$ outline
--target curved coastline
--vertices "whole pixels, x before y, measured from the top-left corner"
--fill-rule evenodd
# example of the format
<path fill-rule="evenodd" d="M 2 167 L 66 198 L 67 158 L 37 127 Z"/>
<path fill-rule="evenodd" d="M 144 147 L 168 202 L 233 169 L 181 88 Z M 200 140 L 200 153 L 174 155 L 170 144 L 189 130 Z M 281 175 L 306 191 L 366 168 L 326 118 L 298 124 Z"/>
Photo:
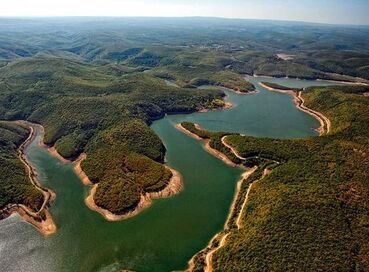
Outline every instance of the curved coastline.
<path fill-rule="evenodd" d="M 236 191 L 228 217 L 224 227 L 224 231 L 219 233 L 212 239 L 207 248 L 208 252 L 206 253 L 204 258 L 205 262 L 205 266 L 204 271 L 207 272 L 212 272 L 213 270 L 212 262 L 212 258 L 215 252 L 216 252 L 226 244 L 226 240 L 230 233 L 225 231 L 229 230 L 231 227 L 230 222 L 231 224 L 231 218 L 234 213 L 239 212 L 236 219 L 236 223 L 237 229 L 241 229 L 242 227 L 240 223 L 243 213 L 244 208 L 248 202 L 250 193 L 254 184 L 265 177 L 268 173 L 266 168 L 263 175 L 260 179 L 253 182 L 249 184 L 242 206 L 240 211 L 236 211 L 236 207 L 237 199 L 240 199 L 241 188 L 244 182 L 246 182 L 248 179 L 259 167 L 255 166 L 242 174 L 240 179 L 237 183 Z M 213 242 L 217 240 L 219 241 L 217 246 L 215 247 L 212 246 Z"/>
<path fill-rule="evenodd" d="M 40 146 L 46 149 L 52 156 L 56 158 L 60 161 L 66 164 L 69 163 L 73 162 L 72 161 L 65 158 L 61 155 L 60 155 L 56 149 L 56 145 L 55 144 L 51 146 L 48 145 L 44 143 L 45 130 L 44 126 L 40 125 L 42 124 L 37 124 L 37 126 L 39 126 L 41 130 L 42 134 L 39 142 L 39 146 Z"/>
<path fill-rule="evenodd" d="M 204 271 L 209 272 L 213 271 L 212 262 L 213 255 L 222 247 L 226 244 L 226 240 L 229 234 L 229 229 L 231 229 L 231 219 L 236 213 L 235 224 L 236 229 L 242 229 L 242 220 L 243 212 L 248 202 L 250 194 L 255 183 L 263 179 L 272 172 L 267 167 L 260 178 L 250 183 L 244 196 L 240 196 L 242 186 L 248 179 L 258 168 L 256 165 L 255 167 L 247 170 L 242 174 L 241 178 L 237 183 L 236 191 L 228 217 L 223 230 L 215 235 L 210 241 L 206 248 L 205 248 L 193 256 L 188 263 L 188 267 L 186 271 L 194 271 L 197 259 L 203 260 L 203 267 Z M 321 113 L 311 109 L 305 106 L 301 91 L 297 92 L 293 90 L 284 90 L 274 89 L 262 83 L 257 83 L 262 87 L 270 91 L 274 91 L 286 94 L 292 95 L 294 103 L 298 109 L 312 116 L 318 120 L 321 126 L 316 130 L 319 132 L 319 136 L 330 133 L 331 129 L 331 123 L 329 119 Z M 212 149 L 209 144 L 210 140 L 202 138 L 183 127 L 181 124 L 177 124 L 176 128 L 195 139 L 205 141 L 205 148 L 208 152 L 222 160 L 231 166 L 240 167 L 229 160 L 227 156 L 217 150 Z M 227 136 L 223 136 L 221 140 L 222 144 L 226 147 L 238 158 L 244 161 L 246 159 L 239 155 L 235 148 L 228 144 L 225 140 Z M 240 209 L 236 211 L 236 202 L 242 197 L 244 198 Z M 201 130 L 201 127 L 197 124 L 195 124 L 196 129 Z"/>
<path fill-rule="evenodd" d="M 86 173 L 83 170 L 81 164 L 87 157 L 87 155 L 86 153 L 83 153 L 75 160 L 74 164 L 74 168 L 73 168 L 75 173 L 80 179 L 83 184 L 87 186 L 92 185 L 94 184 L 90 181 L 90 180 Z"/>
<path fill-rule="evenodd" d="M 269 91 L 272 91 L 291 95 L 293 97 L 293 101 L 297 108 L 302 111 L 312 116 L 319 121 L 320 125 L 321 126 L 315 130 L 319 133 L 319 137 L 325 134 L 329 134 L 331 131 L 331 123 L 329 119 L 323 114 L 317 111 L 313 110 L 309 108 L 304 105 L 305 101 L 303 97 L 302 96 L 302 91 L 297 92 L 293 90 L 288 90 L 276 89 L 268 86 L 263 83 L 260 82 L 259 85 Z"/>
<path fill-rule="evenodd" d="M 210 140 L 208 139 L 204 139 L 193 133 L 182 126 L 182 124 L 177 124 L 175 127 L 182 132 L 193 138 L 197 140 L 203 141 L 204 143 L 203 147 L 207 152 L 220 159 L 225 163 L 230 166 L 235 167 L 240 167 L 242 168 L 243 167 L 231 161 L 226 155 L 215 149 L 210 146 Z M 200 130 L 202 130 L 201 126 L 199 124 L 195 124 L 195 127 Z"/>
<path fill-rule="evenodd" d="M 231 220 L 232 216 L 236 211 L 236 205 L 237 201 L 240 197 L 242 185 L 248 180 L 248 178 L 259 168 L 256 166 L 252 168 L 248 168 L 242 173 L 240 178 L 237 183 L 235 193 L 229 213 L 228 217 L 224 225 L 224 230 L 216 234 L 210 241 L 206 248 L 194 255 L 188 263 L 188 267 L 186 271 L 193 271 L 195 266 L 195 258 L 199 256 L 203 256 L 205 262 L 205 266 L 204 271 L 208 272 L 212 271 L 212 255 L 222 247 L 223 247 L 229 234 L 227 231 L 231 228 Z M 200 140 L 205 142 L 204 148 L 211 154 L 222 160 L 224 162 L 233 167 L 245 168 L 241 165 L 238 165 L 232 162 L 226 155 L 219 151 L 211 148 L 209 144 L 210 140 L 206 140 L 191 132 L 185 128 L 181 124 L 177 124 L 176 128 L 184 133 L 197 140 Z M 252 182 L 249 186 L 242 207 L 246 206 L 248 199 L 252 186 L 256 182 Z M 225 146 L 231 150 L 236 157 L 242 158 L 236 151 L 227 144 Z M 242 209 L 238 214 L 236 223 L 238 228 L 240 228 L 238 223 L 242 217 Z M 201 130 L 201 127 L 197 124 L 195 124 L 196 128 Z M 224 140 L 226 136 L 222 137 L 222 143 L 224 144 Z M 216 242 L 217 246 L 213 247 Z"/>
<path fill-rule="evenodd" d="M 15 121 L 16 122 L 28 126 L 30 130 L 29 136 L 27 138 L 21 145 L 18 149 L 18 158 L 23 164 L 26 170 L 28 177 L 30 181 L 43 195 L 44 201 L 41 207 L 38 211 L 33 211 L 28 207 L 22 204 L 11 204 L 9 205 L 1 211 L 3 218 L 6 218 L 13 215 L 13 214 L 17 213 L 27 222 L 34 226 L 39 232 L 45 236 L 49 236 L 55 233 L 57 229 L 56 225 L 48 209 L 52 201 L 54 201 L 57 195 L 51 190 L 47 188 L 43 187 L 37 178 L 37 172 L 33 167 L 28 161 L 24 152 L 28 146 L 35 138 L 36 134 L 35 127 L 37 127 L 43 132 L 42 126 L 32 123 L 25 121 Z"/>
<path fill-rule="evenodd" d="M 94 184 L 89 178 L 82 168 L 81 164 L 87 157 L 87 153 L 82 153 L 77 159 L 73 161 L 66 159 L 59 154 L 55 148 L 55 144 L 53 147 L 48 147 L 43 141 L 43 135 L 40 142 L 40 146 L 45 148 L 50 154 L 59 160 L 63 163 L 74 163 L 73 169 L 75 173 L 80 179 L 83 185 L 92 187 L 88 196 L 85 200 L 85 204 L 93 211 L 100 213 L 106 220 L 111 221 L 121 221 L 134 216 L 138 214 L 143 210 L 151 206 L 153 199 L 166 198 L 178 193 L 183 189 L 183 185 L 181 176 L 179 172 L 165 165 L 166 168 L 172 172 L 172 177 L 165 188 L 160 191 L 156 192 L 142 194 L 139 202 L 136 207 L 129 211 L 125 213 L 121 214 L 115 214 L 109 211 L 98 206 L 95 202 L 93 198 L 97 189 L 98 184 Z M 44 126 L 38 125 L 42 128 L 42 132 L 44 135 Z"/>
<path fill-rule="evenodd" d="M 140 200 L 136 207 L 131 210 L 121 214 L 115 214 L 107 210 L 100 207 L 95 203 L 94 198 L 98 184 L 93 185 L 88 196 L 85 200 L 86 205 L 92 210 L 97 212 L 101 214 L 107 221 L 121 221 L 129 218 L 134 216 L 138 214 L 143 210 L 151 206 L 154 199 L 167 198 L 172 196 L 180 192 L 183 188 L 182 178 L 179 172 L 173 169 L 168 166 L 164 166 L 172 172 L 172 176 L 166 187 L 160 191 L 156 192 L 148 193 L 141 194 Z"/>
<path fill-rule="evenodd" d="M 51 147 L 47 145 L 43 142 L 43 139 L 41 139 L 39 144 L 49 152 L 52 156 L 56 158 L 61 162 L 65 164 L 71 163 L 72 161 L 65 158 L 61 155 L 60 155 L 56 149 L 55 145 L 51 146 Z"/>
<path fill-rule="evenodd" d="M 117 215 L 96 205 L 93 198 L 97 188 L 98 184 L 93 184 L 83 170 L 81 166 L 82 161 L 86 159 L 87 155 L 83 153 L 74 161 L 66 159 L 59 154 L 54 146 L 50 147 L 43 142 L 45 130 L 42 125 L 33 123 L 26 121 L 16 121 L 30 127 L 30 134 L 26 140 L 19 148 L 19 158 L 23 163 L 27 170 L 29 178 L 34 186 L 44 194 L 44 202 L 39 211 L 33 212 L 27 207 L 21 204 L 16 204 L 8 205 L 3 211 L 5 219 L 15 213 L 18 213 L 24 220 L 33 225 L 44 235 L 48 236 L 56 232 L 57 228 L 48 209 L 52 201 L 56 198 L 56 194 L 52 190 L 42 187 L 40 183 L 36 178 L 36 171 L 28 162 L 23 152 L 26 147 L 35 139 L 35 129 L 36 125 L 42 134 L 38 145 L 46 150 L 53 156 L 63 163 L 74 163 L 73 169 L 76 174 L 84 185 L 92 187 L 88 196 L 85 200 L 86 205 L 92 210 L 98 212 L 108 221 L 120 221 L 134 216 L 138 214 L 146 208 L 150 207 L 154 199 L 167 198 L 183 190 L 183 184 L 181 174 L 177 171 L 166 165 L 164 166 L 172 172 L 172 176 L 166 187 L 159 191 L 142 194 L 139 202 L 135 208 L 123 214 Z M 44 213 L 45 219 L 40 219 L 40 213 Z"/>

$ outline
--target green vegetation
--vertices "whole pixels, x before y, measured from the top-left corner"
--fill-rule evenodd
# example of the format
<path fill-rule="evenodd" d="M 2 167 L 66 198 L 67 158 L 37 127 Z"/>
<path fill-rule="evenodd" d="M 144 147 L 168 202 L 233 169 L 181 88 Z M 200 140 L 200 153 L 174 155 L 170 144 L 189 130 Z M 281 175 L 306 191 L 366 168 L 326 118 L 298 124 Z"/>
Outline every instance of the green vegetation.
<path fill-rule="evenodd" d="M 296 140 L 275 140 L 236 135 L 227 135 L 227 142 L 237 149 L 240 155 L 247 158 L 254 158 L 260 169 L 244 183 L 241 193 L 246 191 L 249 183 L 259 179 L 267 161 L 275 160 L 281 163 L 273 166 L 273 172 L 255 184 L 243 215 L 242 229 L 238 229 L 231 223 L 226 245 L 216 252 L 213 258 L 214 271 L 271 271 L 348 271 L 352 270 L 365 271 L 369 269 L 367 241 L 369 237 L 368 225 L 369 219 L 367 212 L 369 208 L 368 193 L 369 140 L 367 136 L 369 129 L 369 100 L 360 94 L 367 91 L 367 87 L 360 86 L 348 87 L 311 87 L 305 95 L 307 106 L 322 112 L 332 121 L 333 133 L 328 136 Z M 240 211 L 240 199 L 236 203 L 236 211 Z M 201 132 L 207 138 L 211 132 Z"/>
<path fill-rule="evenodd" d="M 194 123 L 188 122 L 182 122 L 181 124 L 183 128 L 184 128 L 192 133 L 196 134 L 198 136 L 203 139 L 209 139 L 213 136 L 217 134 L 216 132 L 212 132 L 205 130 L 196 128 L 196 126 Z"/>
<path fill-rule="evenodd" d="M 233 72 L 229 70 L 224 70 L 224 67 L 220 67 L 207 65 L 196 65 L 194 61 L 193 66 L 180 64 L 175 65 L 171 65 L 160 68 L 154 69 L 152 73 L 156 76 L 167 79 L 175 80 L 181 86 L 190 88 L 194 88 L 208 85 L 228 88 L 236 91 L 248 93 L 247 92 L 255 91 L 255 87 L 250 83 L 245 80 L 243 76 L 237 73 Z"/>
<path fill-rule="evenodd" d="M 222 91 L 215 89 L 199 90 L 202 85 L 222 86 L 240 91 L 251 91 L 255 88 L 243 78 L 243 74 L 253 74 L 286 77 L 355 80 L 356 75 L 369 80 L 369 72 L 367 68 L 369 36 L 367 27 L 328 26 L 279 22 L 264 22 L 202 18 L 172 19 L 118 18 L 114 19 L 75 18 L 71 19 L 0 19 L 0 120 L 24 119 L 42 124 L 45 128 L 45 143 L 56 148 L 63 157 L 74 159 L 83 152 L 88 155 L 82 166 L 93 182 L 99 183 L 96 195 L 97 204 L 116 213 L 127 211 L 136 205 L 141 194 L 162 189 L 167 183 L 171 175 L 163 165 L 165 149 L 160 140 L 148 127 L 152 121 L 168 114 L 193 112 L 205 108 L 215 108 L 224 106 Z M 355 149 L 368 154 L 363 146 L 367 144 L 367 136 L 363 133 L 367 120 L 361 119 L 367 116 L 365 98 L 359 95 L 369 90 L 360 86 L 341 89 L 331 87 L 323 89 L 310 89 L 305 102 L 328 115 L 336 130 L 334 135 L 316 140 L 283 141 L 230 135 L 229 139 L 247 159 L 245 165 L 267 165 L 272 159 L 283 162 L 261 185 L 276 179 L 275 185 L 283 181 L 288 194 L 298 187 L 289 188 L 298 181 L 302 192 L 313 190 L 310 198 L 314 204 L 318 177 L 327 181 L 320 184 L 323 188 L 320 192 L 328 194 L 321 203 L 323 208 L 336 205 L 329 192 L 337 192 L 334 181 L 346 180 L 347 184 L 354 177 L 362 181 L 361 170 L 350 171 L 345 163 L 355 162 L 353 169 L 360 167 Z M 19 139 L 13 135 L 2 144 L 2 168 L 7 169 L 1 181 L 1 207 L 11 202 L 24 203 L 34 208 L 40 204 L 40 195 L 30 187 L 15 153 Z M 210 145 L 228 155 L 233 162 L 242 163 L 220 141 L 226 133 L 198 132 L 195 127 L 187 124 L 189 129 L 210 140 Z M 218 263 L 233 265 L 231 256 L 237 256 L 237 246 L 233 245 Z M 331 217 L 341 218 L 335 213 L 340 212 L 351 219 L 356 217 L 349 212 L 352 206 L 330 213 Z M 340 167 L 326 175 L 322 175 L 326 160 Z M 282 52 L 296 56 L 288 61 L 276 57 Z M 352 248 L 350 243 L 351 256 L 359 256 L 360 245 Z M 168 86 L 163 79 L 174 81 L 179 87 Z M 310 213 L 305 209 L 306 216 L 320 215 L 316 209 Z M 264 251 L 269 256 L 277 255 L 273 248 Z M 304 261 L 313 265 L 317 263 L 308 256 Z M 259 255 L 255 262 L 259 267 L 263 267 L 258 261 L 266 256 Z M 261 199 L 256 210 L 267 202 Z M 254 239 L 255 246 L 261 246 L 258 239 Z M 260 228 L 267 226 L 261 218 Z M 296 239 L 303 239 L 296 230 Z M 338 251 L 347 254 L 338 244 Z M 323 220 L 317 226 L 326 227 Z M 367 224 L 363 216 L 360 224 Z M 313 250 L 308 246 L 302 252 Z M 343 226 L 342 221 L 332 221 Z M 270 216 L 264 209 L 263 216 Z M 301 164 L 306 169 L 300 172 Z M 291 209 L 290 215 L 298 209 Z M 283 223 L 291 222 L 283 218 Z M 308 162 L 314 159 L 319 163 Z M 250 242 L 246 236 L 243 241 Z M 309 158 L 300 154 L 309 154 Z"/>
<path fill-rule="evenodd" d="M 5 208 L 8 204 L 22 204 L 34 210 L 38 210 L 41 206 L 43 202 L 43 194 L 33 186 L 29 179 L 24 166 L 18 158 L 18 149 L 20 146 L 26 139 L 30 133 L 28 128 L 22 125 L 11 122 L 0 121 L 0 170 L 1 174 L 0 191 L 0 210 Z"/>
<path fill-rule="evenodd" d="M 95 196 L 95 203 L 99 206 L 118 214 L 125 212 L 135 207 L 138 203 L 140 199 L 140 195 L 149 192 L 159 191 L 167 185 L 172 175 L 170 171 L 157 161 L 162 162 L 164 157 L 165 150 L 159 138 L 140 120 L 132 120 L 121 126 L 115 126 L 109 129 L 103 131 L 88 144 L 86 151 L 88 155 L 87 159 L 81 165 L 92 182 L 99 183 Z"/>
<path fill-rule="evenodd" d="M 287 90 L 302 91 L 302 89 L 296 88 L 294 88 L 283 86 L 279 84 L 268 82 L 263 82 L 261 83 L 271 88 L 281 90 Z"/>
<path fill-rule="evenodd" d="M 165 150 L 160 140 L 148 127 L 151 121 L 163 117 L 165 113 L 192 112 L 202 108 L 220 107 L 223 92 L 214 90 L 203 91 L 203 90 L 168 87 L 162 80 L 148 74 L 136 73 L 125 74 L 119 77 L 108 74 L 102 69 L 85 64 L 54 58 L 48 59 L 48 63 L 42 58 L 19 60 L 16 65 L 10 65 L 1 70 L 0 74 L 10 89 L 3 94 L 0 102 L 2 119 L 16 119 L 23 118 L 44 125 L 46 131 L 44 140 L 47 145 L 55 145 L 58 152 L 65 158 L 75 158 L 83 152 L 87 153 L 87 157 L 82 166 L 94 182 L 101 182 L 96 193 L 97 202 L 100 206 L 109 208 L 111 211 L 120 212 L 137 204 L 141 193 L 162 189 L 170 177 L 164 166 L 158 163 L 163 162 Z M 136 175 L 122 163 L 135 154 L 140 154 L 142 171 L 135 170 Z M 81 79 L 90 77 L 90 72 L 94 72 L 93 88 Z M 48 72 L 53 76 L 35 76 L 36 71 L 41 74 Z M 56 64 L 55 71 L 47 69 L 50 64 Z M 13 75 L 25 80 L 13 81 Z M 32 76 L 28 76 L 31 70 Z M 70 80 L 70 84 L 64 83 Z M 114 149 L 120 151 L 114 153 Z"/>

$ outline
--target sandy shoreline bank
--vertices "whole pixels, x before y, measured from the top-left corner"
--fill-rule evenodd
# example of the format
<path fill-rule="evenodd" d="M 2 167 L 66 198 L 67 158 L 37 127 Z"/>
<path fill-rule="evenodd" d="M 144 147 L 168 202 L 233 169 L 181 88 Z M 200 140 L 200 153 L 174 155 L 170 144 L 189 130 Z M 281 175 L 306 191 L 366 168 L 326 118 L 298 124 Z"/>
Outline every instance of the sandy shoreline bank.
<path fill-rule="evenodd" d="M 83 170 L 81 166 L 81 164 L 87 157 L 88 156 L 84 153 L 83 153 L 75 160 L 74 164 L 74 168 L 73 168 L 75 173 L 80 179 L 83 184 L 87 186 L 89 185 L 93 185 L 93 184 L 90 180 L 86 173 Z"/>
<path fill-rule="evenodd" d="M 248 169 L 242 173 L 240 178 L 237 183 L 235 193 L 229 213 L 222 232 L 218 233 L 211 239 L 206 248 L 201 251 L 192 257 L 188 263 L 188 267 L 186 271 L 193 271 L 195 264 L 195 258 L 198 256 L 203 256 L 205 264 L 204 271 L 208 272 L 212 272 L 212 258 L 215 252 L 225 245 L 229 232 L 227 232 L 231 227 L 230 225 L 231 219 L 235 212 L 237 201 L 240 197 L 241 190 L 243 183 L 259 168 L 257 166 Z M 243 165 L 238 165 L 232 162 L 226 155 L 221 152 L 210 147 L 210 139 L 204 139 L 193 133 L 185 128 L 181 124 L 177 124 L 176 128 L 182 132 L 197 140 L 200 140 L 204 142 L 204 148 L 207 152 L 220 159 L 225 163 L 233 167 L 243 168 Z M 225 135 L 222 139 L 222 144 L 229 148 L 233 152 L 235 156 L 243 160 L 245 159 L 238 154 L 233 147 L 225 143 Z M 253 183 L 251 183 L 246 194 L 244 202 L 243 207 L 246 205 L 251 188 Z M 196 129 L 203 129 L 197 124 L 195 124 Z M 212 245 L 217 241 L 219 241 L 217 246 L 215 247 Z M 240 213 L 237 218 L 237 221 L 239 221 L 241 217 Z"/>
<path fill-rule="evenodd" d="M 253 94 L 258 93 L 258 90 L 254 89 L 255 90 L 243 90 L 240 88 L 235 88 L 237 89 L 224 85 L 210 85 L 212 84 L 206 86 L 210 86 L 215 88 L 219 87 L 217 88 L 223 88 L 230 91 L 235 93 L 238 94 L 242 95 Z"/>
<path fill-rule="evenodd" d="M 321 126 L 316 130 L 319 132 L 319 136 L 321 136 L 324 134 L 329 134 L 331 131 L 331 122 L 325 115 L 320 112 L 313 110 L 309 108 L 304 105 L 305 101 L 303 97 L 302 96 L 302 92 L 300 91 L 296 97 L 299 104 L 298 107 L 301 110 L 313 116 L 320 122 Z"/>
<path fill-rule="evenodd" d="M 204 140 L 204 148 L 207 152 L 220 159 L 226 164 L 233 167 L 238 167 L 243 168 L 243 166 L 237 164 L 231 161 L 226 155 L 221 152 L 217 150 L 212 148 L 210 145 L 210 140 Z"/>
<path fill-rule="evenodd" d="M 54 200 L 56 196 L 54 192 L 47 188 L 42 187 L 41 183 L 37 180 L 37 172 L 27 160 L 26 156 L 24 151 L 30 143 L 34 140 L 35 136 L 35 128 L 36 126 L 40 128 L 43 134 L 42 126 L 28 122 L 24 121 L 16 121 L 17 123 L 28 126 L 30 130 L 30 133 L 27 139 L 21 145 L 18 150 L 18 158 L 23 164 L 26 170 L 28 177 L 30 181 L 42 194 L 44 198 L 44 201 L 41 207 L 38 211 L 33 211 L 28 207 L 22 204 L 13 204 L 9 205 L 1 211 L 4 219 L 10 216 L 15 213 L 17 213 L 27 222 L 33 225 L 39 232 L 45 236 L 53 235 L 56 232 L 57 228 L 49 211 L 48 210 L 50 203 Z"/>
<path fill-rule="evenodd" d="M 287 90 L 277 89 L 270 87 L 265 84 L 261 82 L 257 84 L 261 85 L 260 86 L 270 91 L 273 91 L 281 93 L 288 94 L 293 96 L 295 95 L 295 91 L 291 89 L 292 90 Z"/>
<path fill-rule="evenodd" d="M 73 162 L 72 161 L 64 158 L 64 157 L 60 155 L 56 149 L 55 145 L 51 147 L 47 146 L 42 140 L 41 146 L 45 148 L 46 148 L 49 153 L 60 161 L 66 164 L 69 163 Z"/>
<path fill-rule="evenodd" d="M 172 177 L 166 187 L 162 190 L 157 192 L 149 193 L 142 194 L 140 201 L 136 207 L 132 210 L 120 215 L 112 213 L 111 212 L 96 205 L 93 198 L 96 192 L 98 184 L 93 185 L 89 195 L 85 200 L 86 205 L 92 210 L 97 212 L 101 214 L 106 220 L 111 221 L 121 221 L 129 218 L 134 216 L 138 214 L 143 210 L 151 206 L 153 200 L 161 198 L 167 198 L 172 196 L 180 192 L 183 188 L 182 178 L 179 172 L 173 169 L 168 166 L 165 167 L 172 172 Z"/>
<path fill-rule="evenodd" d="M 241 174 L 241 178 L 237 182 L 235 194 L 233 198 L 232 204 L 226 221 L 224 225 L 223 230 L 215 235 L 204 249 L 197 253 L 192 257 L 188 263 L 188 267 L 186 271 L 192 272 L 195 266 L 195 258 L 202 255 L 205 263 L 204 271 L 208 272 L 212 272 L 212 258 L 215 252 L 217 252 L 220 248 L 224 246 L 227 238 L 229 234 L 228 230 L 230 229 L 230 221 L 235 211 L 237 201 L 240 196 L 241 189 L 243 184 L 259 167 L 255 167 L 247 169 L 246 171 Z M 219 241 L 217 246 L 212 245 L 217 241 Z M 248 190 L 252 190 L 251 189 L 252 184 L 250 184 Z M 247 199 L 245 200 L 247 203 L 248 196 L 246 194 Z"/>
<path fill-rule="evenodd" d="M 243 167 L 231 161 L 226 155 L 221 152 L 217 150 L 212 148 L 210 145 L 210 140 L 208 139 L 204 139 L 193 133 L 185 128 L 180 124 L 177 124 L 175 127 L 182 132 L 195 139 L 204 142 L 203 148 L 209 153 L 221 160 L 228 165 L 234 167 L 240 167 L 242 168 Z M 202 129 L 199 124 L 195 124 L 195 127 L 200 130 L 202 130 Z"/>
<path fill-rule="evenodd" d="M 74 168 L 73 168 L 75 173 L 80 179 L 83 184 L 87 186 L 89 185 L 93 185 L 93 184 L 83 170 L 81 166 L 82 161 L 86 159 L 88 154 L 84 153 L 80 154 L 78 158 L 73 161 L 73 160 L 66 159 L 62 156 L 60 155 L 56 149 L 55 145 L 51 147 L 45 144 L 43 138 L 44 140 L 44 136 L 45 130 L 43 126 L 39 125 L 42 130 L 42 134 L 43 134 L 40 140 L 39 145 L 47 150 L 50 154 L 61 162 L 66 164 L 73 163 L 74 163 Z"/>
<path fill-rule="evenodd" d="M 191 132 L 183 127 L 182 124 L 177 124 L 175 127 L 182 132 L 193 138 L 197 140 L 205 140 L 203 139 L 197 135 Z"/>
<path fill-rule="evenodd" d="M 319 137 L 325 134 L 329 134 L 331 131 L 331 123 L 329 119 L 323 114 L 317 111 L 311 109 L 305 106 L 304 103 L 305 102 L 302 96 L 302 91 L 297 92 L 293 90 L 286 90 L 276 89 L 268 86 L 262 83 L 259 83 L 260 86 L 270 91 L 272 91 L 291 95 L 293 97 L 293 101 L 297 108 L 302 111 L 312 116 L 319 121 L 320 125 L 321 126 L 315 130 L 319 133 Z"/>
<path fill-rule="evenodd" d="M 208 246 L 210 250 L 205 256 L 205 266 L 204 271 L 209 272 L 213 271 L 212 266 L 212 258 L 215 252 L 217 252 L 220 248 L 224 246 L 227 238 L 229 234 L 229 232 L 221 232 L 223 233 L 218 233 L 210 242 Z M 235 212 L 237 199 L 240 197 L 240 194 L 243 183 L 259 168 L 255 166 L 255 167 L 249 169 L 243 173 L 242 174 L 240 179 L 237 183 L 236 190 L 232 203 L 230 211 L 223 230 L 226 231 L 230 229 L 230 220 L 232 216 Z M 248 197 L 252 187 L 253 183 L 251 183 L 248 189 L 246 194 L 244 203 L 247 203 Z M 212 249 L 211 250 L 212 245 L 213 241 L 217 239 L 220 239 L 218 246 Z M 239 214 L 240 215 L 242 211 L 240 211 Z"/>
<path fill-rule="evenodd" d="M 323 81 L 327 81 L 328 81 L 328 82 L 344 84 L 349 85 L 366 86 L 368 86 L 369 84 L 364 82 L 360 82 L 365 80 L 366 79 L 358 78 L 357 80 L 359 81 L 351 81 L 329 80 L 329 79 Z M 320 79 L 316 79 L 316 81 L 322 81 L 324 80 Z"/>
<path fill-rule="evenodd" d="M 85 186 L 92 186 L 89 196 L 85 200 L 86 205 L 92 210 L 100 213 L 105 218 L 110 221 L 119 221 L 137 215 L 140 211 L 152 205 L 152 199 L 167 198 L 179 192 L 183 189 L 183 185 L 181 176 L 179 172 L 166 166 L 172 173 L 172 177 L 167 186 L 162 190 L 158 192 L 148 193 L 142 195 L 139 203 L 135 209 L 122 215 L 116 215 L 97 206 L 93 199 L 98 184 L 93 184 L 87 175 L 83 170 L 81 166 L 82 161 L 86 159 L 87 155 L 83 153 L 74 161 L 66 159 L 59 154 L 55 148 L 55 144 L 52 148 L 48 146 L 43 142 L 45 130 L 43 126 L 37 124 L 42 133 L 41 138 L 38 145 L 46 149 L 49 153 L 63 163 L 74 163 L 74 167 L 73 169 L 75 173 L 80 179 Z M 36 222 L 29 222 L 37 227 L 44 229 L 43 234 L 50 233 L 51 234 L 56 232 L 56 226 L 52 228 L 52 219 L 50 213 L 46 213 L 50 216 L 46 218 L 45 222 L 42 226 Z M 50 199 L 55 199 L 55 194 L 54 192 L 53 195 Z M 37 125 L 31 123 L 31 127 Z M 26 125 L 30 125 L 27 121 Z"/>
<path fill-rule="evenodd" d="M 53 146 L 46 145 L 44 141 L 45 129 L 42 125 L 37 124 L 37 126 L 39 126 L 42 132 L 42 135 L 39 142 L 39 146 L 40 146 L 46 149 L 49 153 L 60 161 L 64 163 L 70 163 L 73 161 L 64 158 L 64 157 L 60 155 L 56 149 L 55 143 Z"/>

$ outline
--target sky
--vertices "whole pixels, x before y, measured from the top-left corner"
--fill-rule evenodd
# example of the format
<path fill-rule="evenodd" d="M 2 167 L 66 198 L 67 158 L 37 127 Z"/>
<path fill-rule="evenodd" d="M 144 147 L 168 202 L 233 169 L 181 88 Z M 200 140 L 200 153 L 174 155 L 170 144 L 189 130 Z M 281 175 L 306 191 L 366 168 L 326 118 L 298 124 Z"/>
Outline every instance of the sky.
<path fill-rule="evenodd" d="M 287 20 L 339 24 L 362 24 L 369 25 L 369 0 L 0 0 L 0 16 L 107 16 L 140 16 L 163 17 L 182 17 L 193 16 L 259 19 Z"/>

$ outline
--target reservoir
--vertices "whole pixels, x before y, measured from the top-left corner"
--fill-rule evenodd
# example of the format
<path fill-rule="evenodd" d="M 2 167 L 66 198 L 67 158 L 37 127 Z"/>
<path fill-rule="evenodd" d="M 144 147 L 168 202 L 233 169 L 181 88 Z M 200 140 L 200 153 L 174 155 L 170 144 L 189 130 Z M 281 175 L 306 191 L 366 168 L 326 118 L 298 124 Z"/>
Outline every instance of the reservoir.
<path fill-rule="evenodd" d="M 210 130 L 234 132 L 261 137 L 292 138 L 315 136 L 319 122 L 309 115 L 298 110 L 294 105 L 290 96 L 268 91 L 258 86 L 258 94 L 238 94 L 226 89 L 227 99 L 235 105 L 232 109 L 182 115 L 170 115 L 153 123 L 152 128 L 160 137 L 167 149 L 166 162 L 183 175 L 184 191 L 168 199 L 155 200 L 152 206 L 133 218 L 119 222 L 108 222 L 99 214 L 90 210 L 84 202 L 90 188 L 84 186 L 74 173 L 72 164 L 63 164 L 38 145 L 41 135 L 39 130 L 35 139 L 26 150 L 27 159 L 37 170 L 41 182 L 44 186 L 52 189 L 57 195 L 56 201 L 52 204 L 51 212 L 58 228 L 57 233 L 51 237 L 45 238 L 33 227 L 25 222 L 17 215 L 0 222 L 0 271 L 46 271 L 115 271 L 121 269 L 140 271 L 168 271 L 184 269 L 192 256 L 206 246 L 211 238 L 223 228 L 232 202 L 236 183 L 240 176 L 241 170 L 228 166 L 205 151 L 201 143 L 176 130 L 175 125 L 183 121 L 195 122 Z M 316 85 L 334 85 L 330 82 L 250 77 L 247 79 L 253 83 L 267 81 L 298 88 Z"/>

